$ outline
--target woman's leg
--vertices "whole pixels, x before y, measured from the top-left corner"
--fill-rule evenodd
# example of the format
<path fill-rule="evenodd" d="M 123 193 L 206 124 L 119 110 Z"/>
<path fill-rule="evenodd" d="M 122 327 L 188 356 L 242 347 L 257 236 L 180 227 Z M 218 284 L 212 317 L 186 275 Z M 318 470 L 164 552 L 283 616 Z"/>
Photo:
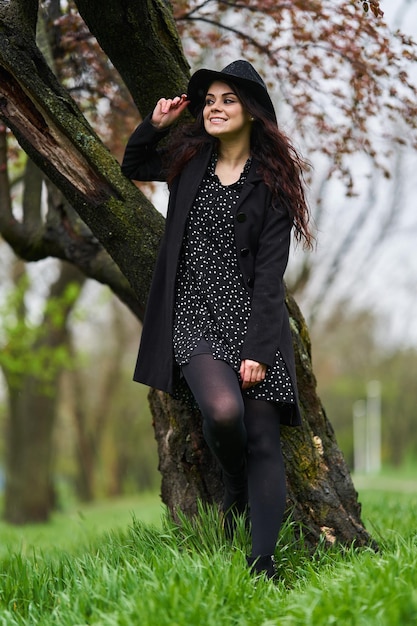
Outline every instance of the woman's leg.
<path fill-rule="evenodd" d="M 245 399 L 245 423 L 247 435 L 247 444 L 248 484 L 252 529 L 252 557 L 256 558 L 262 555 L 273 555 L 275 548 L 285 509 L 286 501 L 286 480 L 284 463 L 281 449 L 280 432 L 279 407 L 274 403 L 266 401 L 250 399 Z"/>
<path fill-rule="evenodd" d="M 206 441 L 211 451 L 218 460 L 223 471 L 223 479 L 225 487 L 224 512 L 227 512 L 234 504 L 236 512 L 243 513 L 247 504 L 246 455 L 246 432 L 244 424 L 244 415 L 245 409 L 237 374 L 230 365 L 223 361 L 214 359 L 211 354 L 199 354 L 191 357 L 190 362 L 182 367 L 183 374 L 199 406 L 203 419 L 203 433 Z"/>
<path fill-rule="evenodd" d="M 213 359 L 212 355 L 206 354 L 199 354 L 190 358 L 190 362 L 182 367 L 183 374 L 198 404 L 203 417 L 203 432 L 206 440 L 211 450 L 227 473 L 233 474 L 240 470 L 245 456 L 246 446 L 246 433 L 244 423 L 244 405 L 237 376 L 234 370 L 224 361 Z"/>

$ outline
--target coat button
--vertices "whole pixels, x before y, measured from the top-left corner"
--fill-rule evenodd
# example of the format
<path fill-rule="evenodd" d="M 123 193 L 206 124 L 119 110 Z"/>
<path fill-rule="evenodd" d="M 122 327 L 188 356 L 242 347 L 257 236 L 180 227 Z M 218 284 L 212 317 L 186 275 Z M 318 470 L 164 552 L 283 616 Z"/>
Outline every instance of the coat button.
<path fill-rule="evenodd" d="M 252 288 L 254 284 L 254 280 L 253 277 L 250 277 L 247 279 L 247 283 L 248 287 Z"/>
<path fill-rule="evenodd" d="M 240 223 L 242 223 L 246 221 L 246 214 L 242 212 L 241 212 L 236 215 L 236 220 Z"/>
<path fill-rule="evenodd" d="M 248 256 L 250 251 L 249 248 L 248 248 L 245 247 L 240 250 L 240 253 L 242 257 L 246 257 Z"/>

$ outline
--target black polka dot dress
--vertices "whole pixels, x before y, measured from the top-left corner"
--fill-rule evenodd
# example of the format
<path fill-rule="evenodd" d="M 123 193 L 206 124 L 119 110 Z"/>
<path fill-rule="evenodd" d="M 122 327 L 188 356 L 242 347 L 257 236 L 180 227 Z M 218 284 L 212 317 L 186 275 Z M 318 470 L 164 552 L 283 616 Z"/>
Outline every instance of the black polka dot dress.
<path fill-rule="evenodd" d="M 234 209 L 247 176 L 252 160 L 248 160 L 238 181 L 231 185 L 223 186 L 215 173 L 217 157 L 214 153 L 200 186 L 186 225 L 176 281 L 173 345 L 175 359 L 179 366 L 188 363 L 193 353 L 211 353 L 214 358 L 226 361 L 239 373 L 241 362 L 240 355 L 251 310 L 251 298 L 245 287 L 238 263 L 234 235 Z M 294 403 L 295 399 L 291 381 L 281 355 L 278 350 L 273 367 L 268 368 L 264 381 L 242 392 L 247 397 L 284 403 Z"/>

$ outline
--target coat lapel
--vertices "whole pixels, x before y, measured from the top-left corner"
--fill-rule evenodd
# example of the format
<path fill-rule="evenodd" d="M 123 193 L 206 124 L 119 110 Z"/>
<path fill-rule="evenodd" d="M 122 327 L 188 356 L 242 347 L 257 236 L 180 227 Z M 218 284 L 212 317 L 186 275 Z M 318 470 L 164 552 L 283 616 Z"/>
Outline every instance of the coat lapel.
<path fill-rule="evenodd" d="M 258 174 L 257 170 L 259 166 L 259 161 L 253 160 L 249 170 L 247 178 L 240 194 L 234 210 L 236 214 L 241 206 L 252 191 L 256 183 L 262 181 L 262 177 Z"/>
<path fill-rule="evenodd" d="M 197 193 L 198 188 L 202 180 L 208 165 L 211 155 L 211 147 L 208 146 L 202 154 L 198 156 L 188 163 L 181 174 L 177 191 L 176 204 L 176 220 L 177 228 L 180 227 L 182 233 L 187 217 Z"/>

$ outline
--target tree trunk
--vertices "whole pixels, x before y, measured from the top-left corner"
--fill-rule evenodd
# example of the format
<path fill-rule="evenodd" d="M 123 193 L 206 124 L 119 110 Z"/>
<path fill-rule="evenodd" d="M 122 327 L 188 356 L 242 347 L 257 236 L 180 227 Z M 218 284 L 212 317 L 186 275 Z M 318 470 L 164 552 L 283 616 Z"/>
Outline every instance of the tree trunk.
<path fill-rule="evenodd" d="M 309 335 L 302 314 L 291 296 L 287 296 L 287 305 L 289 309 L 296 357 L 297 375 L 304 424 L 300 428 L 282 427 L 282 443 L 287 475 L 288 494 L 287 509 L 293 520 L 300 524 L 307 543 L 312 546 L 316 545 L 321 537 L 330 545 L 336 541 L 348 545 L 354 542 L 358 546 L 371 545 L 373 541 L 363 524 L 360 517 L 361 509 L 347 465 L 337 444 L 334 432 L 316 393 L 316 381 L 312 370 Z M 197 512 L 197 500 L 220 504 L 223 492 L 219 467 L 204 442 L 201 426 L 201 417 L 197 411 L 191 412 L 162 392 L 152 390 L 149 395 L 153 415 L 159 456 L 159 468 L 162 474 L 161 496 L 175 519 L 178 509 L 191 516 Z"/>
<path fill-rule="evenodd" d="M 77 464 L 78 474 L 76 480 L 76 488 L 79 499 L 84 502 L 93 501 L 95 494 L 98 455 L 100 451 L 104 433 L 114 407 L 112 402 L 120 385 L 122 377 L 122 363 L 126 345 L 123 326 L 118 318 L 117 310 L 113 308 L 114 317 L 110 332 L 115 338 L 115 346 L 112 352 L 111 359 L 106 359 L 94 366 L 100 369 L 101 386 L 94 407 L 86 400 L 90 391 L 89 385 L 91 381 L 85 379 L 83 369 L 69 371 L 69 378 L 71 386 L 73 420 L 75 425 L 77 448 Z"/>
<path fill-rule="evenodd" d="M 13 132 L 22 147 L 38 166 L 59 189 L 122 270 L 124 275 L 114 279 L 112 287 L 120 299 L 140 317 L 143 313 L 153 268 L 155 256 L 163 230 L 163 218 L 141 192 L 121 174 L 119 165 L 85 119 L 68 93 L 59 83 L 36 45 L 35 40 L 28 35 L 30 29 L 25 22 L 25 2 L 16 1 L 0 7 L 0 118 Z M 175 59 L 172 54 L 166 61 L 169 71 L 156 70 L 154 62 L 142 64 L 139 73 L 141 81 L 136 81 L 135 99 L 142 111 L 149 112 L 148 100 L 141 97 L 145 90 L 154 103 L 161 90 L 174 90 L 174 76 L 184 84 L 188 78 L 183 68 L 187 66 L 179 47 Z M 159 41 L 150 25 L 155 18 L 154 3 L 150 2 L 146 5 L 148 12 L 135 24 L 142 36 L 135 38 L 136 50 L 140 45 L 140 55 L 149 54 L 149 40 L 154 44 L 153 57 L 165 57 L 166 42 Z M 31 248 L 31 242 L 27 241 L 25 246 L 17 242 L 12 228 L 14 224 L 5 219 L 2 229 L 4 238 L 27 260 L 40 259 L 38 250 Z M 89 266 L 85 259 L 71 257 L 72 249 L 68 245 L 60 257 L 76 263 L 88 274 Z M 137 0 L 124 0 L 113 5 L 113 12 L 124 15 L 127 5 L 134 14 Z M 119 51 L 126 55 L 125 38 L 112 38 Z M 105 16 L 101 2 L 91 2 L 97 16 Z M 91 260 L 97 252 L 92 246 L 86 252 Z M 164 13 L 163 4 L 158 4 L 157 14 Z M 174 63 L 178 70 L 173 74 L 170 62 Z M 20 9 L 17 13 L 13 9 L 17 3 Z M 164 38 L 170 37 L 168 27 Z M 148 87 L 142 90 L 143 81 Z M 98 278 L 105 282 L 105 275 Z M 128 259 L 127 250 L 131 251 Z"/>
<path fill-rule="evenodd" d="M 120 268 L 136 296 L 136 301 L 123 281 L 112 287 L 140 319 L 143 314 L 159 241 L 163 228 L 163 221 L 147 200 L 121 175 L 119 167 L 81 115 L 66 91 L 58 83 L 28 34 L 29 27 L 21 28 L 17 17 L 4 4 L 0 9 L 0 117 L 13 131 L 19 142 L 37 164 L 58 187 Z M 322 534 L 330 544 L 334 539 L 363 546 L 371 539 L 360 520 L 360 506 L 347 468 L 315 390 L 315 381 L 311 366 L 309 338 L 305 324 L 293 300 L 289 297 L 288 304 L 291 313 L 304 424 L 302 428 L 289 430 L 282 436 L 289 483 L 289 505 L 295 519 L 302 522 L 310 542 L 314 544 Z M 209 502 L 219 502 L 222 491 L 217 468 L 203 441 L 199 413 L 192 414 L 163 394 L 152 390 L 151 400 L 163 479 L 162 497 L 174 514 L 179 507 L 189 514 L 195 511 L 197 497 Z M 156 1 L 141 3 L 141 18 L 134 23 L 138 35 L 129 40 L 129 61 L 137 55 L 142 61 L 135 77 L 128 81 L 129 63 L 120 64 L 140 111 L 146 112 L 162 93 L 177 93 L 187 78 L 175 30 L 159 26 L 161 14 L 166 24 L 170 23 L 168 3 Z M 93 32 L 96 22 L 88 8 L 94 8 L 96 16 L 105 17 L 102 2 L 79 0 L 79 4 Z M 114 37 L 110 54 L 117 68 L 120 55 L 126 55 L 126 43 L 122 37 Z M 132 11 L 139 5 L 136 0 L 114 0 L 111 4 L 114 15 L 125 15 L 127 4 Z M 9 220 L 4 220 L 3 227 L 9 242 L 14 245 Z M 99 24 L 97 34 L 103 47 L 107 41 Z M 155 73 L 155 59 L 165 60 Z M 175 84 L 171 83 L 172 69 L 175 64 Z M 81 259 L 68 256 L 69 260 L 79 263 Z M 82 268 L 88 272 L 88 263 L 83 262 Z M 175 58 L 165 54 L 169 48 Z"/>
<path fill-rule="evenodd" d="M 146 114 L 153 110 L 156 101 L 160 96 L 160 87 L 169 96 L 184 92 L 188 83 L 189 65 L 184 56 L 181 43 L 173 17 L 171 3 L 164 0 L 123 0 L 122 2 L 113 0 L 77 0 L 76 4 L 83 19 L 101 46 L 105 50 L 122 77 L 140 111 Z M 129 41 L 129 49 L 134 48 L 135 54 L 127 54 L 125 41 Z"/>
<path fill-rule="evenodd" d="M 54 504 L 54 494 L 51 469 L 52 436 L 56 407 L 56 397 L 42 393 L 40 381 L 33 377 L 26 377 L 21 387 L 9 387 L 9 400 L 10 418 L 8 422 L 6 470 L 5 502 L 4 517 L 6 521 L 15 524 L 46 521 Z"/>
<path fill-rule="evenodd" d="M 55 423 L 59 383 L 63 365 L 54 367 L 50 376 L 46 380 L 42 372 L 38 374 L 24 372 L 17 377 L 15 372 L 10 373 L 5 368 L 5 377 L 8 385 L 9 407 L 7 430 L 8 443 L 5 472 L 6 476 L 4 519 L 15 524 L 46 521 L 51 513 L 55 499 L 52 479 L 53 431 Z M 42 325 L 43 329 L 48 329 L 30 346 L 34 352 L 47 349 L 50 361 L 54 359 L 53 351 L 59 346 L 63 346 L 68 340 L 67 322 L 74 302 L 59 305 L 63 322 L 57 326 L 46 311 Z M 85 279 L 76 268 L 67 264 L 62 266 L 60 274 L 50 291 L 50 297 L 60 298 L 69 284 L 77 281 L 81 284 Z M 13 350 L 12 344 L 9 349 Z"/>

